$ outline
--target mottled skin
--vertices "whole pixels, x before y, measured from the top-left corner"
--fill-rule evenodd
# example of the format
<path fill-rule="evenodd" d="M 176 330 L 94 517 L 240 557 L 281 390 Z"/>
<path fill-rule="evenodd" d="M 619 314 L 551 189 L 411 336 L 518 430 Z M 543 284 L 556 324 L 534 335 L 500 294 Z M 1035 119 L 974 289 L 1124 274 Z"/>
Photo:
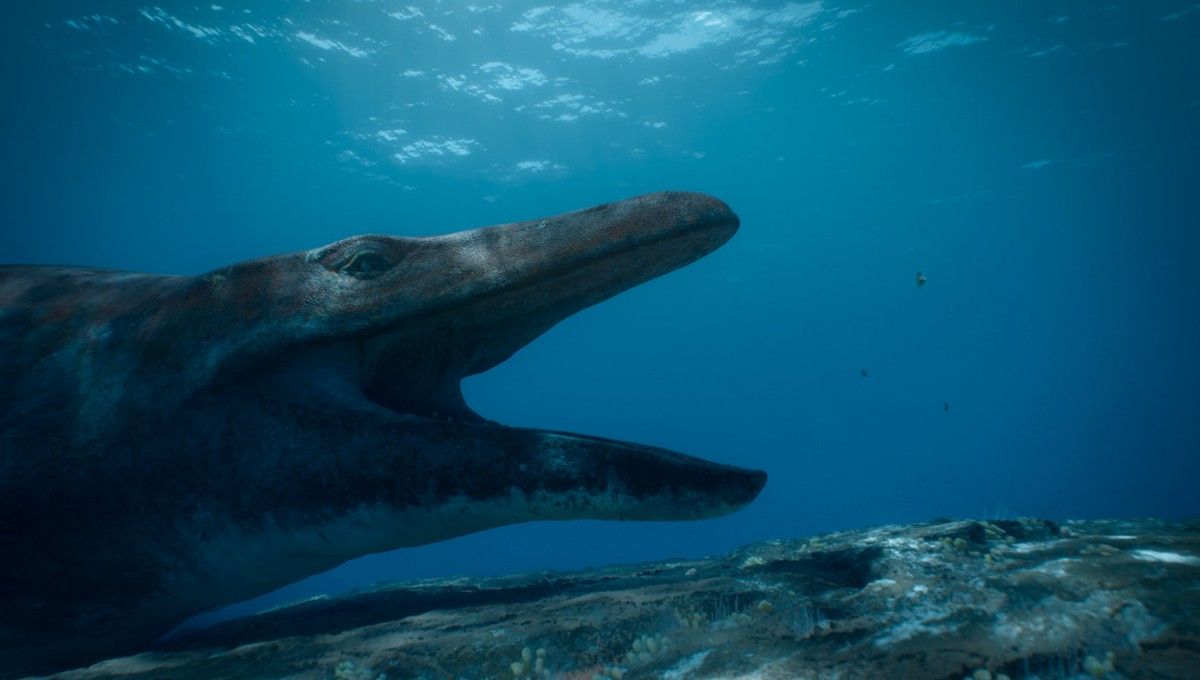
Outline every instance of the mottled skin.
<path fill-rule="evenodd" d="M 677 520 L 722 516 L 754 499 L 766 475 L 636 444 L 498 425 L 473 414 L 460 397 L 460 378 L 489 369 L 562 319 L 605 298 L 697 259 L 719 247 L 736 231 L 738 219 L 721 201 L 697 193 L 652 194 L 565 215 L 429 238 L 355 237 L 314 250 L 236 264 L 201 276 L 164 276 L 70 267 L 0 267 L 0 674 L 46 672 L 142 649 L 190 614 L 257 595 L 363 554 L 436 541 L 491 527 L 533 520 L 579 518 Z"/>

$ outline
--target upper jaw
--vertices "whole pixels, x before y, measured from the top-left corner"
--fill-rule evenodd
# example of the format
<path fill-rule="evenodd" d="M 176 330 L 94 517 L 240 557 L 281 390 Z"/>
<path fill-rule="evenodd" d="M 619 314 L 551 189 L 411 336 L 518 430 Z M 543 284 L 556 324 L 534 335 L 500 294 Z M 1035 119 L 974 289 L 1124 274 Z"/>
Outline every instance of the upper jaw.
<path fill-rule="evenodd" d="M 703 257 L 727 241 L 738 230 L 738 218 L 722 201 L 701 194 L 671 192 L 651 194 L 558 216 L 417 239 L 359 238 L 364 244 L 390 248 L 387 256 L 396 263 L 383 275 L 361 282 L 331 271 L 317 277 L 323 287 L 333 290 L 338 302 L 330 307 L 330 323 L 314 329 L 319 333 L 379 333 L 401 325 L 430 324 L 437 317 L 455 327 L 496 326 L 516 321 L 526 328 L 542 326 L 541 331 L 577 311 Z M 328 254 L 313 256 L 313 268 L 328 267 L 346 258 L 339 241 Z"/>
<path fill-rule="evenodd" d="M 369 398 L 391 409 L 437 419 L 483 422 L 463 401 L 459 384 L 462 378 L 491 369 L 562 320 L 580 310 L 689 263 L 718 248 L 736 232 L 739 219 L 723 203 L 706 195 L 675 193 L 649 195 L 555 218 L 557 225 L 546 220 L 491 227 L 430 239 L 422 251 L 425 258 L 443 248 L 446 261 L 473 249 L 487 251 L 470 259 L 490 264 L 468 274 L 465 288 L 474 290 L 470 296 L 451 295 L 421 314 L 404 319 L 398 328 L 367 336 L 361 343 L 363 391 Z M 463 272 L 462 268 L 446 266 L 445 270 Z"/>

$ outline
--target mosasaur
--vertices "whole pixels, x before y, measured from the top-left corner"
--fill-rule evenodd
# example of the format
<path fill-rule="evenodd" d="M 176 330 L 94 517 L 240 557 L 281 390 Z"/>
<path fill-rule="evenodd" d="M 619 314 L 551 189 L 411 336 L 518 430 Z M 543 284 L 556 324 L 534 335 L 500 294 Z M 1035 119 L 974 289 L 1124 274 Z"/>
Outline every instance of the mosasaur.
<path fill-rule="evenodd" d="M 686 520 L 720 516 L 750 503 L 765 484 L 765 473 L 718 464 L 648 446 L 581 435 L 498 425 L 474 413 L 461 397 L 460 380 L 495 366 L 568 315 L 691 262 L 722 246 L 738 229 L 738 218 L 724 203 L 704 194 L 674 192 L 646 195 L 569 214 L 433 237 L 358 236 L 308 251 L 234 264 L 199 276 L 170 276 L 64 266 L 0 267 L 0 670 L 17 674 L 49 672 L 145 648 L 189 615 L 252 597 L 369 553 L 424 544 L 503 525 L 543 519 Z"/>

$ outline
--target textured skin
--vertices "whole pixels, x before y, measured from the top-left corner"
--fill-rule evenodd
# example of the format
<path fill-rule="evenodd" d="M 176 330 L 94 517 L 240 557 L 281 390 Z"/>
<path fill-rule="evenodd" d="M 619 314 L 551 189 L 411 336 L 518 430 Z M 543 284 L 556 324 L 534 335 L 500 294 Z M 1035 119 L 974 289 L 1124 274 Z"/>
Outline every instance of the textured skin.
<path fill-rule="evenodd" d="M 197 277 L 161 276 L 69 267 L 0 266 L 0 669 L 12 673 L 44 672 L 142 649 L 186 616 L 268 591 L 363 554 L 435 541 L 495 526 L 539 519 L 691 519 L 728 514 L 757 496 L 766 475 L 620 441 L 500 426 L 476 416 L 461 400 L 460 378 L 489 369 L 569 314 L 712 252 L 735 232 L 738 220 L 721 201 L 697 194 L 663 192 L 559 216 L 429 238 L 355 237 L 311 251 L 240 263 Z"/>

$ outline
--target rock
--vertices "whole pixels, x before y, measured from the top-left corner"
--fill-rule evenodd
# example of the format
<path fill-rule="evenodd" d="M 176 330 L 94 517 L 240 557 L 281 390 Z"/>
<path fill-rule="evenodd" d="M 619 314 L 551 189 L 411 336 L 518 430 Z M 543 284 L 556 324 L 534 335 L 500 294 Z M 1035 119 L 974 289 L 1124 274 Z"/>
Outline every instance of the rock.
<path fill-rule="evenodd" d="M 565 573 L 397 584 L 277 609 L 178 637 L 156 650 L 60 675 L 72 679 L 258 677 L 326 678 L 347 677 L 410 679 L 546 677 L 563 679 L 900 677 L 905 678 L 1190 677 L 1200 665 L 1200 522 L 1086 521 L 1058 524 L 1042 520 L 948 521 L 841 532 L 810 540 L 778 540 L 752 545 L 722 557 Z"/>

